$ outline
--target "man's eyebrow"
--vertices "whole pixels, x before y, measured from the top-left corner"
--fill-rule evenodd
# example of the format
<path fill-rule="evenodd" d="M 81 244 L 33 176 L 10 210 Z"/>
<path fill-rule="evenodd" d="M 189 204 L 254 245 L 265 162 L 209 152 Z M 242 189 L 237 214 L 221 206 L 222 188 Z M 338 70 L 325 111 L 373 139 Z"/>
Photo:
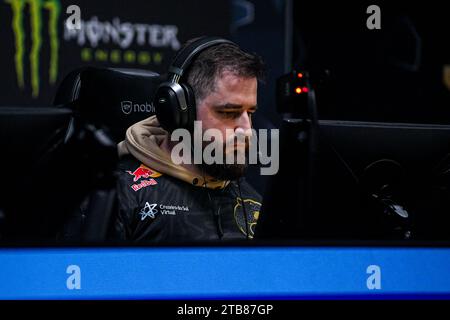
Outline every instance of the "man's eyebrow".
<path fill-rule="evenodd" d="M 227 103 L 225 104 L 219 105 L 215 105 L 214 108 L 221 109 L 231 109 L 236 110 L 234 109 L 239 109 L 239 110 L 243 108 L 243 106 L 238 104 Z M 248 109 L 257 109 L 257 105 L 253 105 L 255 106 L 252 106 Z"/>

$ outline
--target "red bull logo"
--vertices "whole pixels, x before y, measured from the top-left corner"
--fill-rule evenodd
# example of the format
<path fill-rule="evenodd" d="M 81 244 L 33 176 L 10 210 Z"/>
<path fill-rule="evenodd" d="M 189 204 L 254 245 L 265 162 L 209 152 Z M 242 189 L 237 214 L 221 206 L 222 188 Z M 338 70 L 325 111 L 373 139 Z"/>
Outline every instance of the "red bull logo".
<path fill-rule="evenodd" d="M 153 178 L 161 176 L 161 174 L 141 164 L 140 167 L 139 167 L 135 170 L 133 172 L 128 170 L 126 172 L 134 177 L 133 180 L 135 182 L 142 178 L 148 178 L 152 177 Z"/>

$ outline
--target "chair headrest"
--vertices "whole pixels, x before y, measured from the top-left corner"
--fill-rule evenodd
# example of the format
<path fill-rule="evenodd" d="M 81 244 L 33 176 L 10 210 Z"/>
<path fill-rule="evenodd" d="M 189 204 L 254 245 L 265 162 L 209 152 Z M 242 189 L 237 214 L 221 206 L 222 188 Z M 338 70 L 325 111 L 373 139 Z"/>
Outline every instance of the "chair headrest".
<path fill-rule="evenodd" d="M 88 67 L 75 70 L 66 77 L 59 87 L 55 100 L 55 104 L 63 104 L 72 103 L 83 119 L 92 123 L 105 126 L 109 129 L 113 139 L 118 142 L 124 139 L 126 130 L 130 126 L 135 123 L 155 114 L 154 108 L 152 104 L 153 95 L 162 80 L 158 73 L 136 69 L 120 69 Z"/>

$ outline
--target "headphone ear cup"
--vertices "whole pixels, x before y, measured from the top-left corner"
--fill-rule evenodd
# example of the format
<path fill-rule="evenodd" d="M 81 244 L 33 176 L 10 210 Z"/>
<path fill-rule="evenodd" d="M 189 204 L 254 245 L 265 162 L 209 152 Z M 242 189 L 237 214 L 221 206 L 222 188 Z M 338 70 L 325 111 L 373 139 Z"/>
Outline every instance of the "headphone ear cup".
<path fill-rule="evenodd" d="M 177 98 L 174 93 L 170 83 L 162 83 L 157 89 L 154 96 L 153 101 L 156 116 L 162 128 L 163 128 L 167 131 L 171 132 L 178 127 L 178 121 L 179 117 L 178 112 L 178 102 Z"/>
<path fill-rule="evenodd" d="M 180 127 L 184 128 L 190 131 L 191 132 L 193 132 L 194 126 L 194 122 L 196 119 L 196 106 L 195 95 L 191 86 L 185 83 L 180 83 L 180 85 L 183 89 L 185 97 L 186 102 L 188 107 L 186 111 L 182 112 L 182 116 L 180 117 L 182 120 L 182 124 L 181 122 Z"/>

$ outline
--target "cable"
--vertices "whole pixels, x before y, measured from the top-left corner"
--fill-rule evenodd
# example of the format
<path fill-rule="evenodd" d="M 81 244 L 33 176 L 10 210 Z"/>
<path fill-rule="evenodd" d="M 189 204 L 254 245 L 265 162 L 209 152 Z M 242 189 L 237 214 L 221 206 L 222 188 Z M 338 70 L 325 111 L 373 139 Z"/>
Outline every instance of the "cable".
<path fill-rule="evenodd" d="M 204 173 L 203 168 L 201 168 L 202 176 L 204 182 L 204 186 L 206 189 L 208 197 L 212 211 L 214 219 L 216 224 L 217 232 L 219 236 L 219 239 L 222 239 L 224 234 L 221 221 L 220 212 L 221 206 L 219 205 L 217 212 L 214 209 L 214 204 L 210 194 L 210 192 L 207 186 L 207 184 Z"/>
<path fill-rule="evenodd" d="M 240 180 L 238 177 L 237 183 L 238 187 L 239 195 L 241 199 L 243 209 L 245 225 L 246 235 L 246 239 L 248 240 L 250 239 L 249 235 L 248 218 L 247 214 L 244 200 L 242 196 L 240 184 Z"/>
<path fill-rule="evenodd" d="M 310 90 L 307 96 L 307 105 L 309 116 L 310 123 L 309 124 L 309 135 L 307 161 L 307 169 L 306 178 L 307 182 L 306 197 L 306 207 L 308 212 L 312 212 L 315 208 L 314 193 L 315 193 L 314 174 L 317 170 L 318 148 L 318 133 L 319 127 L 317 105 L 315 93 L 315 90 L 309 79 L 309 73 L 306 79 L 306 85 Z"/>
<path fill-rule="evenodd" d="M 214 209 L 213 202 L 211 198 L 210 193 L 206 185 L 206 180 L 205 182 L 205 186 L 207 190 L 208 197 L 211 204 L 211 208 L 212 208 L 215 221 L 217 229 L 218 235 L 219 235 L 219 239 L 222 239 L 224 234 L 221 222 L 220 211 L 221 208 L 220 205 L 217 211 L 217 213 Z"/>
<path fill-rule="evenodd" d="M 344 166 L 350 174 L 357 184 L 359 184 L 359 178 L 351 168 L 350 166 L 344 159 L 331 143 L 327 140 L 325 141 L 332 150 L 339 160 Z"/>

